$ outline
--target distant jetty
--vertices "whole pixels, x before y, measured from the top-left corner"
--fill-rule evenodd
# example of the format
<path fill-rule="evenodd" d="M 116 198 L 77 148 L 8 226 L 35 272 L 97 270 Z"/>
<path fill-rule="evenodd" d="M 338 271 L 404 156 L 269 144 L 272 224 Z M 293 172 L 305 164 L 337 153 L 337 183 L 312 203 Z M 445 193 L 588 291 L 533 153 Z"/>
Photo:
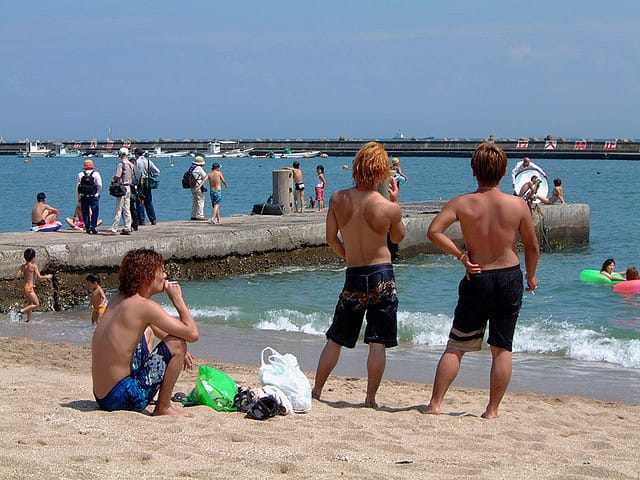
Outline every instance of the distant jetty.
<path fill-rule="evenodd" d="M 484 140 L 476 139 L 414 139 L 343 139 L 331 140 L 327 139 L 311 140 L 232 140 L 239 149 L 251 149 L 251 156 L 266 156 L 272 153 L 318 151 L 327 156 L 338 157 L 353 157 L 365 142 L 372 140 L 381 141 L 391 156 L 420 157 L 470 157 L 477 145 Z M 536 158 L 640 160 L 640 141 L 624 139 L 599 140 L 531 139 L 520 139 L 489 139 L 502 147 L 510 158 L 521 158 L 526 156 Z M 123 146 L 151 151 L 159 147 L 164 152 L 206 152 L 210 144 L 218 140 L 158 140 L 154 141 L 126 139 L 98 141 L 94 140 L 74 141 L 38 141 L 39 146 L 54 151 L 56 146 L 62 144 L 71 149 L 93 155 L 103 152 L 112 152 Z M 0 155 L 17 155 L 25 151 L 25 142 L 15 143 L 0 143 Z"/>

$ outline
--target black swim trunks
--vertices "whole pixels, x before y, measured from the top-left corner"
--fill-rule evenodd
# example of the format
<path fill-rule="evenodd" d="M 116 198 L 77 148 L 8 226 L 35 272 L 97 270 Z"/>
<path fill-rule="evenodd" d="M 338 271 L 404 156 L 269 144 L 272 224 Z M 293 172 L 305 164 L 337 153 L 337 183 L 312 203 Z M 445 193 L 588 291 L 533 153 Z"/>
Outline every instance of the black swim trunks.
<path fill-rule="evenodd" d="M 397 310 L 398 302 L 393 268 L 390 263 L 376 265 L 346 268 L 345 283 L 335 310 L 333 321 L 326 334 L 327 338 L 340 345 L 353 349 L 356 345 L 366 311 L 367 321 L 364 338 L 365 343 L 383 343 L 387 348 L 397 346 Z"/>
<path fill-rule="evenodd" d="M 40 221 L 36 223 L 37 222 L 32 222 L 32 226 L 41 226 L 46 225 L 46 221 L 44 219 Z"/>
<path fill-rule="evenodd" d="M 295 183 L 295 190 L 300 191 L 304 190 L 305 188 L 304 183 Z"/>
<path fill-rule="evenodd" d="M 493 346 L 512 351 L 513 337 L 517 320 L 522 303 L 523 287 L 523 278 L 520 266 L 484 271 L 480 273 L 463 277 L 459 285 L 459 298 L 455 311 L 453 325 L 450 332 L 448 346 L 461 351 L 479 351 L 481 347 L 487 323 L 489 321 L 489 334 L 488 343 Z"/>

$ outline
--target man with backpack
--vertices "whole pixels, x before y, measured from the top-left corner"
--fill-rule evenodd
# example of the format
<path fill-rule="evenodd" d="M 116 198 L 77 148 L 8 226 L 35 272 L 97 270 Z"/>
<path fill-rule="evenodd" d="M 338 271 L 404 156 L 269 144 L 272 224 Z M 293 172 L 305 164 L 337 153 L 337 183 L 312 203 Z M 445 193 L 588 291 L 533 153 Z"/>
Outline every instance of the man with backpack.
<path fill-rule="evenodd" d="M 96 229 L 99 215 L 99 198 L 102 187 L 102 181 L 100 173 L 96 170 L 92 159 L 86 159 L 82 171 L 78 173 L 77 192 L 78 197 L 81 207 L 85 230 L 87 234 L 98 234 Z"/>
<path fill-rule="evenodd" d="M 141 148 L 134 149 L 135 163 L 135 182 L 138 192 L 138 197 L 136 202 L 138 222 L 139 225 L 145 225 L 145 209 L 151 225 L 156 225 L 156 215 L 153 203 L 152 191 L 155 187 L 151 181 L 157 182 L 156 178 L 160 173 L 159 168 L 148 158 L 144 154 Z"/>
<path fill-rule="evenodd" d="M 183 188 L 191 190 L 192 196 L 191 220 L 205 221 L 204 211 L 205 197 L 204 193 L 207 191 L 205 187 L 200 187 L 207 175 L 202 167 L 205 163 L 204 157 L 198 154 L 194 159 L 190 167 L 183 176 L 182 183 Z"/>

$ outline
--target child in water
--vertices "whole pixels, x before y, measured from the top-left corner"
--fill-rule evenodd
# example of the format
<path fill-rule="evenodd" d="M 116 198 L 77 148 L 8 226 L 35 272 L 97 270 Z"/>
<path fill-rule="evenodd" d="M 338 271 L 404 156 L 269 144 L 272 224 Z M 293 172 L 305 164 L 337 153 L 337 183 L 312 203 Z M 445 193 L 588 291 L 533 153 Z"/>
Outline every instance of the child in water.
<path fill-rule="evenodd" d="M 31 312 L 40 306 L 40 302 L 34 290 L 34 286 L 35 280 L 46 279 L 53 279 L 53 274 L 43 275 L 41 274 L 35 260 L 36 254 L 35 250 L 31 248 L 27 248 L 24 252 L 25 263 L 18 271 L 15 275 L 11 286 L 14 287 L 17 280 L 22 275 L 25 281 L 24 288 L 24 295 L 27 305 L 19 311 L 19 320 L 22 321 L 26 312 L 28 323 L 31 319 Z"/>

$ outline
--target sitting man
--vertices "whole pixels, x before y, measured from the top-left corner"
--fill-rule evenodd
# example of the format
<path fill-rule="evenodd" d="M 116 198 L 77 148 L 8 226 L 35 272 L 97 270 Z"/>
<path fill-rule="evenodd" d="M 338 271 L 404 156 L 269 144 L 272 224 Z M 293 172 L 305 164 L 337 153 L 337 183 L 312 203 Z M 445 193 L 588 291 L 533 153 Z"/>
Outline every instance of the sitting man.
<path fill-rule="evenodd" d="M 540 200 L 543 204 L 553 204 L 559 200 L 561 204 L 566 204 L 563 191 L 562 182 L 560 178 L 555 178 L 553 181 L 554 185 L 554 189 L 553 189 L 551 197 L 547 198 L 541 195 L 536 194 L 536 198 Z"/>
<path fill-rule="evenodd" d="M 538 189 L 541 181 L 537 175 L 533 175 L 530 180 L 523 185 L 520 190 L 519 196 L 525 200 L 530 210 L 532 209 L 533 203 L 536 198 Z"/>
<path fill-rule="evenodd" d="M 48 223 L 52 223 L 56 221 L 60 212 L 59 210 L 45 203 L 46 195 L 43 191 L 37 194 L 37 202 L 32 210 L 32 226 L 41 226 Z"/>
<path fill-rule="evenodd" d="M 171 402 L 171 394 L 182 368 L 191 369 L 194 361 L 187 351 L 186 342 L 196 342 L 199 337 L 198 327 L 183 299 L 180 286 L 167 281 L 163 257 L 152 249 L 136 249 L 128 252 L 122 260 L 119 277 L 119 293 L 109 304 L 97 325 L 92 339 L 92 374 L 94 395 L 99 406 L 105 410 L 130 410 L 143 411 L 159 391 L 153 415 L 168 415 L 191 416 L 183 411 L 173 408 Z M 166 293 L 179 314 L 179 319 L 171 316 L 150 297 L 162 291 Z M 152 349 L 153 334 L 163 340 Z"/>

